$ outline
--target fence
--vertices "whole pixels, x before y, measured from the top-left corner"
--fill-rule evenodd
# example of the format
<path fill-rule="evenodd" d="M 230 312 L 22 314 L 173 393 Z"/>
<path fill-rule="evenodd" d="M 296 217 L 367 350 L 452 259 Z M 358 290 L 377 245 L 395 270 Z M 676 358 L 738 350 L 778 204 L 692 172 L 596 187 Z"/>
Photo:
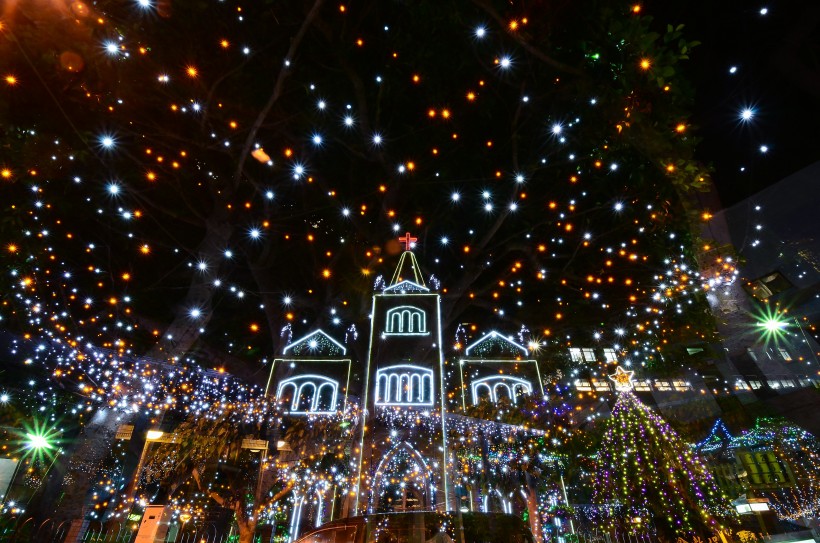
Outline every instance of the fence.
<path fill-rule="evenodd" d="M 71 521 L 57 522 L 49 519 L 37 525 L 34 519 L 29 518 L 13 525 L 0 528 L 0 543 L 63 543 L 69 533 Z M 236 534 L 222 532 L 213 524 L 192 524 L 187 526 L 172 525 L 163 541 L 167 543 L 229 543 L 237 540 Z M 136 537 L 135 523 L 103 523 L 93 520 L 86 528 L 81 538 L 76 542 L 87 543 L 132 543 Z"/>

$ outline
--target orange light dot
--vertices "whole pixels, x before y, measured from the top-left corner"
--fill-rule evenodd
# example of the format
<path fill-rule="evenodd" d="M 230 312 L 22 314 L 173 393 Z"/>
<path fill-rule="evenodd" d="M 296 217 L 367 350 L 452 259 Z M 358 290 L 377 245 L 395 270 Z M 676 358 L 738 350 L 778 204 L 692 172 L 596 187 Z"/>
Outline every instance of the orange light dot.
<path fill-rule="evenodd" d="M 419 83 L 420 81 L 420 76 L 416 74 L 415 73 L 412 77 L 412 81 L 415 83 Z"/>
<path fill-rule="evenodd" d="M 224 39 L 222 40 L 221 40 L 220 44 L 222 48 L 228 48 L 230 44 L 228 40 Z"/>
<path fill-rule="evenodd" d="M 473 101 L 477 98 L 476 97 L 475 93 L 471 92 L 468 92 L 466 96 L 467 100 L 469 101 Z"/>
<path fill-rule="evenodd" d="M 1 170 L 0 171 L 0 176 L 5 179 L 8 179 L 12 177 L 12 172 L 9 168 L 5 168 Z"/>
<path fill-rule="evenodd" d="M 324 269 L 322 272 L 322 277 L 326 279 L 331 277 L 331 271 L 328 269 Z"/>
<path fill-rule="evenodd" d="M 675 170 L 676 169 L 674 164 L 668 164 L 666 167 L 667 172 L 673 173 Z"/>
<path fill-rule="evenodd" d="M 676 132 L 681 133 L 685 132 L 687 127 L 686 126 L 685 124 L 681 123 L 675 127 Z"/>
<path fill-rule="evenodd" d="M 436 116 L 436 112 L 434 109 L 430 109 L 429 111 L 428 109 L 428 115 L 430 118 L 434 118 Z"/>
<path fill-rule="evenodd" d="M 407 169 L 412 171 L 413 170 L 415 169 L 415 163 L 411 161 L 407 163 Z"/>
<path fill-rule="evenodd" d="M 292 149 L 288 148 L 286 148 L 284 152 L 284 154 L 286 157 L 290 157 L 294 154 L 293 153 Z"/>
<path fill-rule="evenodd" d="M 363 42 L 364 43 L 362 39 L 357 39 L 356 43 L 359 47 L 363 46 Z"/>
<path fill-rule="evenodd" d="M 150 252 L 150 246 L 146 244 L 140 247 L 140 252 L 143 254 L 149 254 Z"/>
<path fill-rule="evenodd" d="M 8 252 L 12 253 L 16 253 L 18 249 L 18 247 L 17 246 L 13 244 L 9 244 L 7 247 Z"/>
<path fill-rule="evenodd" d="M 18 79 L 13 75 L 7 75 L 5 78 L 6 83 L 10 85 L 15 85 L 18 83 Z"/>
<path fill-rule="evenodd" d="M 509 28 L 512 32 L 513 31 L 517 30 L 519 25 L 518 21 L 514 20 L 512 20 L 509 24 Z"/>
<path fill-rule="evenodd" d="M 464 253 L 469 253 L 470 251 L 470 247 L 465 245 L 463 249 Z"/>
<path fill-rule="evenodd" d="M 450 111 L 447 109 L 443 109 L 445 110 L 442 110 L 441 114 L 444 119 L 449 119 L 451 115 Z"/>
<path fill-rule="evenodd" d="M 238 125 L 236 121 L 231 121 L 229 124 L 232 129 L 236 129 Z"/>
<path fill-rule="evenodd" d="M 192 66 L 188 66 L 186 69 L 186 72 L 188 76 L 194 78 L 198 76 L 198 71 L 196 67 Z"/>
<path fill-rule="evenodd" d="M 632 6 L 631 11 L 636 14 L 641 12 L 642 7 L 638 4 L 636 4 Z"/>
<path fill-rule="evenodd" d="M 342 5 L 339 6 L 339 11 L 343 13 L 346 11 L 346 6 L 342 4 Z"/>
<path fill-rule="evenodd" d="M 148 172 L 146 175 L 147 179 L 150 181 L 155 181 L 156 179 L 156 174 L 152 172 Z"/>
<path fill-rule="evenodd" d="M 259 326 L 256 324 L 254 323 L 250 325 L 250 329 L 252 332 L 256 332 L 259 330 Z"/>
<path fill-rule="evenodd" d="M 643 59 L 640 61 L 640 65 L 641 69 L 645 70 L 649 70 L 651 66 L 651 63 L 649 59 Z"/>

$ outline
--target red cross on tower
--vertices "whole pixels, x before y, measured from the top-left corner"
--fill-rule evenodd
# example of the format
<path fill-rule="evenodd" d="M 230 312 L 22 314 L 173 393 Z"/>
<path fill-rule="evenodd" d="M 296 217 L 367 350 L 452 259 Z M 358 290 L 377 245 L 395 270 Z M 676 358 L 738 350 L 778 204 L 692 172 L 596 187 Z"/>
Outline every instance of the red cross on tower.
<path fill-rule="evenodd" d="M 405 244 L 405 251 L 409 251 L 418 239 L 412 236 L 408 231 L 404 237 L 397 238 L 399 242 Z"/>

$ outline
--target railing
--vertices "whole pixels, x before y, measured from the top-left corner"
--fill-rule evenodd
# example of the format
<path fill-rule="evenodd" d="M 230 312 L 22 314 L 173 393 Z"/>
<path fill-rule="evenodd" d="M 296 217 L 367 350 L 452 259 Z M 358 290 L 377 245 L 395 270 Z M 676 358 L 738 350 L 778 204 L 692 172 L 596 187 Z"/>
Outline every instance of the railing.
<path fill-rule="evenodd" d="M 32 517 L 0 528 L 0 543 L 65 543 L 71 527 L 71 521 L 58 522 L 48 519 L 38 524 Z M 212 524 L 191 524 L 182 526 L 172 525 L 163 541 L 167 543 L 226 543 L 236 540 L 237 534 L 224 531 Z M 137 534 L 134 523 L 104 523 L 97 521 L 90 521 L 76 541 L 80 543 L 133 543 Z"/>

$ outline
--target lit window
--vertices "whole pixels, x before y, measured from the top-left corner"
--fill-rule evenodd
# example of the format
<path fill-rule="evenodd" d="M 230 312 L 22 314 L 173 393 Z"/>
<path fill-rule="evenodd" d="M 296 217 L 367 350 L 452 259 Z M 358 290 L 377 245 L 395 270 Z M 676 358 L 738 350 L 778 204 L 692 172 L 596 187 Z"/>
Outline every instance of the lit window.
<path fill-rule="evenodd" d="M 793 360 L 790 354 L 786 349 L 782 348 L 778 348 L 778 350 L 783 360 L 789 362 Z"/>

